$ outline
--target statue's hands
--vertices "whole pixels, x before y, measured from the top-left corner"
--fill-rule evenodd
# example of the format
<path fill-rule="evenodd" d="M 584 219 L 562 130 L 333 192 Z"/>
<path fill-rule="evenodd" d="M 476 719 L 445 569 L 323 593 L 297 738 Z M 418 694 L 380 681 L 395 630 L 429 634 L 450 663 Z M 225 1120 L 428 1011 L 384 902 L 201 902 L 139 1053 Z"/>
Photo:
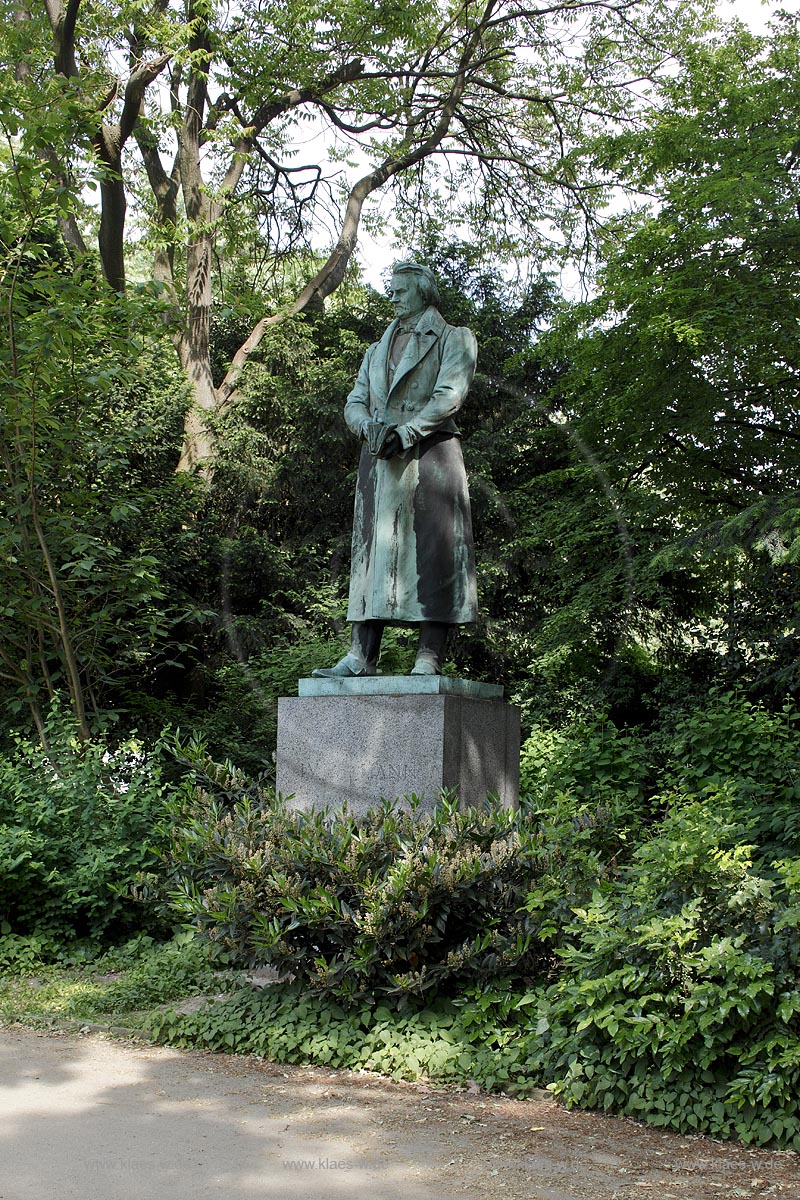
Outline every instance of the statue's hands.
<path fill-rule="evenodd" d="M 377 457 L 385 459 L 391 458 L 402 450 L 402 443 L 395 426 L 390 426 L 379 421 L 371 420 L 366 423 L 363 429 L 363 435 L 367 442 L 370 452 Z"/>
<path fill-rule="evenodd" d="M 374 420 L 368 420 L 364 426 L 362 432 L 371 453 L 374 455 L 378 454 L 385 438 L 387 427 L 383 422 Z"/>
<path fill-rule="evenodd" d="M 387 427 L 387 431 L 386 436 L 378 453 L 378 457 L 385 459 L 390 459 L 403 450 L 403 445 L 399 435 L 395 427 Z"/>

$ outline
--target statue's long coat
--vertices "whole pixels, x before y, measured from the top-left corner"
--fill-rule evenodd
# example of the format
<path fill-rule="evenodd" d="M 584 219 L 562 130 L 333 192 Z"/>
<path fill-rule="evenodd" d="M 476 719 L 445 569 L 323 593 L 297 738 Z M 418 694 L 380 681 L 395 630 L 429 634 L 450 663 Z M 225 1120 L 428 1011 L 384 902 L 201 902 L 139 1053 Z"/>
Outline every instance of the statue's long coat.
<path fill-rule="evenodd" d="M 373 456 L 365 444 L 361 451 L 355 503 L 348 622 L 376 619 L 397 623 L 440 622 L 458 625 L 476 620 L 477 598 L 470 504 L 459 433 L 453 418 L 465 400 L 476 369 L 477 345 L 471 330 L 449 326 L 435 307 L 430 307 L 422 314 L 391 379 L 389 356 L 397 321 L 393 321 L 380 341 L 369 347 L 344 409 L 349 428 L 359 437 L 370 419 L 396 426 L 405 449 L 387 461 Z"/>

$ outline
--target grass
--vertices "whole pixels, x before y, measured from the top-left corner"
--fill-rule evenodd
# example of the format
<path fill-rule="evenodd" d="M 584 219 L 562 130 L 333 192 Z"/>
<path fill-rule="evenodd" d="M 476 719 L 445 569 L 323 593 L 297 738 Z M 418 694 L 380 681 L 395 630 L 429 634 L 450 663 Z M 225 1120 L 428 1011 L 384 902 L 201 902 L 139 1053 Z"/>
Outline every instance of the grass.
<path fill-rule="evenodd" d="M 169 942 L 159 943 L 146 936 L 140 936 L 121 946 L 100 952 L 78 947 L 54 965 L 37 961 L 35 953 L 19 953 L 0 976 L 0 1023 L 16 1022 L 39 1028 L 62 1024 L 83 1023 L 141 1028 L 148 1016 L 164 1005 L 178 1003 L 188 997 L 220 990 L 220 976 L 210 968 L 205 952 L 191 934 L 180 933 Z"/>

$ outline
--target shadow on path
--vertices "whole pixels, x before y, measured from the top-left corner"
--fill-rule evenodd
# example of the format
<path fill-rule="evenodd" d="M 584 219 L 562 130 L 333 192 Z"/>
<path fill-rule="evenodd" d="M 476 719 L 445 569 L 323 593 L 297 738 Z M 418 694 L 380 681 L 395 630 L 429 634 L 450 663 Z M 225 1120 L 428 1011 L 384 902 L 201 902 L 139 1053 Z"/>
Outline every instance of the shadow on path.
<path fill-rule="evenodd" d="M 253 1059 L 111 1041 L 97 1036 L 40 1034 L 16 1027 L 0 1029 L 0 1200 L 465 1200 L 643 1200 L 727 1200 L 731 1197 L 769 1197 L 773 1200 L 800 1200 L 800 1157 L 794 1153 L 762 1150 L 663 1133 L 630 1121 L 589 1113 L 566 1111 L 541 1097 L 530 1101 L 434 1090 L 421 1085 L 398 1085 L 373 1076 L 306 1068 L 283 1068 Z"/>
<path fill-rule="evenodd" d="M 388 1200 L 456 1200 L 436 1182 L 437 1162 L 400 1157 L 389 1161 L 369 1111 L 347 1100 L 332 1103 L 323 1084 L 306 1086 L 289 1098 L 282 1076 L 259 1071 L 257 1064 L 243 1073 L 226 1071 L 227 1059 L 160 1048 L 125 1045 L 97 1038 L 56 1037 L 5 1029 L 0 1035 L 0 1200 L 218 1200 L 295 1200 L 353 1200 L 360 1196 Z"/>

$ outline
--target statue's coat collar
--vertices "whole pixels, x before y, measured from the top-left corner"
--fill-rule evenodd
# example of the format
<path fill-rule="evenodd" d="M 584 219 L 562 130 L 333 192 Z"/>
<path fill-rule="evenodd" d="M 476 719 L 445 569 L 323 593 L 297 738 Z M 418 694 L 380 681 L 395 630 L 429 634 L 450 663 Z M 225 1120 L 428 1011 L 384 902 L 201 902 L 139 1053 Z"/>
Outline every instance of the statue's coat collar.
<path fill-rule="evenodd" d="M 392 383 L 387 391 L 392 391 L 404 377 L 418 365 L 448 326 L 438 309 L 430 305 L 418 319 L 414 332 L 396 369 Z M 390 324 L 381 340 L 381 351 L 385 364 L 388 380 L 389 352 L 394 335 L 400 322 L 396 317 Z"/>

